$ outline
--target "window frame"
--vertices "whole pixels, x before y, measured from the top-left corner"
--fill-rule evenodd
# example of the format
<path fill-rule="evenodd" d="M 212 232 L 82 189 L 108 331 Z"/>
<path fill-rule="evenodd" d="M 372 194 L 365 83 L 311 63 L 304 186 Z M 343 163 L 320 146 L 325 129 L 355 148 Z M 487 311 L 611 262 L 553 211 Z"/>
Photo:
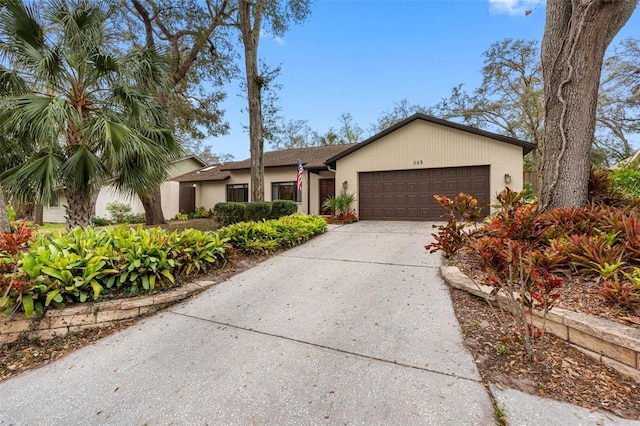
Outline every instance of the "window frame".
<path fill-rule="evenodd" d="M 271 201 L 280 200 L 289 200 L 293 201 L 297 203 L 302 203 L 302 191 L 297 189 L 296 181 L 285 181 L 281 182 L 271 182 Z M 289 187 L 287 186 L 292 186 L 293 199 L 284 198 L 280 198 L 280 188 L 285 187 Z"/>
<path fill-rule="evenodd" d="M 248 184 L 246 183 L 240 183 L 238 184 L 227 184 L 225 190 L 226 188 L 226 201 L 229 202 L 248 202 Z M 242 189 L 243 191 L 243 201 L 231 200 L 229 195 L 234 193 L 229 191 L 239 190 Z M 230 197 L 233 198 L 235 197 Z"/>

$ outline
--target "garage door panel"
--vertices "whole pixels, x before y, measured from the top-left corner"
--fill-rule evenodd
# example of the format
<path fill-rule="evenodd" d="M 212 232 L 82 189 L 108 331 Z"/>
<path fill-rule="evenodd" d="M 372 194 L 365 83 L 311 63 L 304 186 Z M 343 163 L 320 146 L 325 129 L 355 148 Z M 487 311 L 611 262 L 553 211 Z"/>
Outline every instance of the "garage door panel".
<path fill-rule="evenodd" d="M 459 185 L 458 189 L 460 192 L 464 192 L 468 193 L 468 192 L 473 190 L 474 187 L 473 182 L 471 179 L 463 179 L 459 181 Z"/>
<path fill-rule="evenodd" d="M 446 195 L 452 199 L 461 192 L 469 193 L 480 201 L 489 201 L 489 166 L 474 166 L 467 167 L 401 170 L 377 172 L 360 172 L 359 177 L 359 185 L 360 193 L 359 198 L 361 218 L 365 220 L 443 220 L 446 212 L 434 199 L 433 195 Z"/>

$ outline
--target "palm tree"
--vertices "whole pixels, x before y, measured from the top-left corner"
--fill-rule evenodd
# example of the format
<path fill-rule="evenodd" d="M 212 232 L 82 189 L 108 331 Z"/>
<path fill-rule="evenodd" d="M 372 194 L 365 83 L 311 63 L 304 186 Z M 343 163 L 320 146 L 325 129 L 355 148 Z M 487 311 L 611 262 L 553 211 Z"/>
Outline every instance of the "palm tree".
<path fill-rule="evenodd" d="M 42 10 L 33 5 L 26 5 L 20 0 L 5 0 L 0 16 L 0 53 L 12 69 L 0 65 L 0 131 L 27 146 L 26 155 L 19 163 L 0 176 L 6 192 L 16 199 L 35 199 L 46 204 L 56 200 L 58 189 L 66 196 L 67 228 L 90 225 L 95 205 L 95 195 L 101 186 L 108 183 L 121 190 L 141 196 L 150 195 L 167 176 L 168 160 L 179 156 L 181 150 L 168 128 L 166 116 L 154 101 L 154 94 L 159 93 L 167 75 L 167 63 L 151 48 L 135 48 L 122 55 L 123 46 L 109 29 L 110 9 L 103 3 L 84 0 L 50 0 Z M 6 90 L 1 82 L 14 79 L 23 90 Z"/>

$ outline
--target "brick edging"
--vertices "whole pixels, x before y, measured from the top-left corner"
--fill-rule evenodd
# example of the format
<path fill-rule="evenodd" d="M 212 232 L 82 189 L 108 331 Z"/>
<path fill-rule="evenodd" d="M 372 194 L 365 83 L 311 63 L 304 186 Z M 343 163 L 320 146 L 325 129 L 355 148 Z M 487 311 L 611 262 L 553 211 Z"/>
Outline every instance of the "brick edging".
<path fill-rule="evenodd" d="M 44 315 L 34 319 L 27 318 L 22 314 L 15 314 L 9 318 L 0 318 L 0 344 L 10 343 L 18 339 L 21 335 L 25 335 L 30 339 L 48 339 L 84 329 L 106 327 L 117 321 L 131 319 L 155 312 L 215 285 L 217 282 L 209 280 L 200 280 L 187 283 L 180 287 L 168 291 L 152 294 L 89 304 L 89 303 L 62 309 L 53 309 L 46 311 Z"/>
<path fill-rule="evenodd" d="M 554 308 L 547 313 L 545 327 L 547 331 L 569 342 L 573 346 L 607 366 L 611 367 L 631 377 L 640 383 L 640 330 L 613 321 L 590 315 L 559 308 Z M 492 287 L 479 284 L 461 272 L 458 267 L 441 265 L 440 270 L 441 276 L 450 286 L 493 301 L 497 301 L 505 311 L 510 309 L 506 296 L 498 294 L 498 296 L 490 295 Z M 543 320 L 542 313 L 534 311 L 533 324 L 541 327 Z"/>

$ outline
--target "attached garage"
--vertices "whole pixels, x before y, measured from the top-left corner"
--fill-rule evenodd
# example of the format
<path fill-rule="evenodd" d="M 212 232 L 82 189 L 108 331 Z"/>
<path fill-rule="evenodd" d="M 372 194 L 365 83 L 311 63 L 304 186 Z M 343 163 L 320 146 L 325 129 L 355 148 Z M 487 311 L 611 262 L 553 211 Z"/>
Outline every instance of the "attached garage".
<path fill-rule="evenodd" d="M 442 220 L 445 212 L 434 199 L 433 195 L 446 195 L 451 198 L 461 193 L 470 194 L 479 201 L 489 204 L 495 201 L 495 195 L 506 186 L 516 191 L 521 191 L 523 183 L 523 156 L 535 148 L 533 144 L 526 142 L 421 114 L 416 114 L 329 159 L 325 162 L 336 175 L 336 184 L 355 194 L 357 200 L 352 207 L 359 215 L 361 220 L 390 220 L 431 221 Z"/>
<path fill-rule="evenodd" d="M 451 198 L 462 192 L 470 194 L 479 201 L 489 203 L 489 166 L 472 166 L 470 167 L 459 167 L 367 172 L 359 172 L 360 219 L 365 220 L 405 220 L 410 221 L 441 220 L 445 213 L 444 209 L 435 201 L 433 195 L 440 195 L 444 194 Z"/>

